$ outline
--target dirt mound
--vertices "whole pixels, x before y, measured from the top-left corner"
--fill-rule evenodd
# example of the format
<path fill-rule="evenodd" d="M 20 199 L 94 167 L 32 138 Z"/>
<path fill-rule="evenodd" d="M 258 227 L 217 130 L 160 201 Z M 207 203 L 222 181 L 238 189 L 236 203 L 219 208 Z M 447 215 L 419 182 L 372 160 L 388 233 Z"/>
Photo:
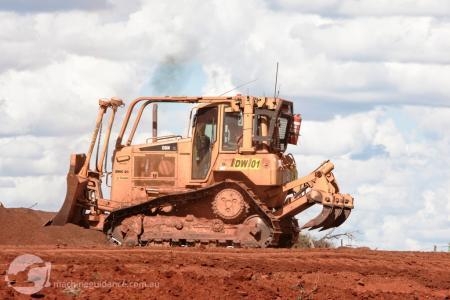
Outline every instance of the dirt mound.
<path fill-rule="evenodd" d="M 24 208 L 6 208 L 0 205 L 0 244 L 5 245 L 52 245 L 56 244 L 63 245 L 71 245 L 75 246 L 104 244 L 106 241 L 103 233 L 98 231 L 85 229 L 73 224 L 67 224 L 64 226 L 50 226 L 44 227 L 43 225 L 55 215 L 55 213 L 35 210 Z"/>

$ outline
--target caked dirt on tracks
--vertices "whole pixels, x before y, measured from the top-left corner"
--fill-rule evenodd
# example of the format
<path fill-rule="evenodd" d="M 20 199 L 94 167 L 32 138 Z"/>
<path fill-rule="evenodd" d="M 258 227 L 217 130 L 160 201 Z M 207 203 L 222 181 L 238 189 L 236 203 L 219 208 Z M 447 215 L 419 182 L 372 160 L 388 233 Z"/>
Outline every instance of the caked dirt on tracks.
<path fill-rule="evenodd" d="M 17 292 L 4 281 L 11 262 L 18 256 L 26 253 L 38 256 L 43 260 L 51 263 L 50 285 L 33 296 L 45 299 L 162 299 L 166 298 L 195 299 L 392 299 L 450 299 L 450 253 L 398 252 L 374 251 L 363 249 L 246 249 L 160 248 L 120 248 L 106 244 L 101 233 L 69 225 L 50 230 L 40 228 L 41 222 L 53 214 L 23 209 L 10 209 L 0 208 L 0 276 L 0 299 L 27 299 L 31 297 Z M 14 229 L 11 224 L 22 228 L 21 238 L 12 236 Z M 19 221 L 11 219 L 15 213 L 23 218 Z M 6 221 L 10 222 L 8 230 L 4 230 Z M 26 226 L 35 227 L 39 227 L 25 230 Z M 16 242 L 5 241 L 10 238 Z"/>

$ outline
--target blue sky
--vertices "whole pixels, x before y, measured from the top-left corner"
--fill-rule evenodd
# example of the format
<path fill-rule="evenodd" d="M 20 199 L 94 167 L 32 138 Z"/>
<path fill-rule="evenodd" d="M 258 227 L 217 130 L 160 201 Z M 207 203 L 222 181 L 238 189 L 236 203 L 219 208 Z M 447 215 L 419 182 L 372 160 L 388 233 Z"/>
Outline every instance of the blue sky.
<path fill-rule="evenodd" d="M 288 148 L 296 157 L 301 174 L 307 174 L 325 159 L 331 159 L 336 165 L 335 173 L 342 190 L 355 195 L 356 207 L 351 217 L 338 231 L 359 231 L 353 244 L 382 249 L 413 250 L 431 250 L 434 244 L 444 245 L 450 242 L 450 137 L 448 131 L 450 125 L 450 2 L 442 0 L 339 0 L 308 1 L 304 0 L 196 1 L 145 1 L 135 0 L 57 1 L 0 1 L 0 109 L 0 200 L 7 206 L 32 206 L 35 202 L 38 209 L 57 210 L 65 195 L 65 179 L 70 153 L 86 151 L 96 113 L 98 98 L 117 96 L 128 102 L 141 95 L 217 95 L 251 80 L 257 80 L 235 91 L 257 95 L 272 95 L 276 62 L 280 63 L 280 96 L 294 101 L 296 110 L 304 115 L 300 146 Z M 185 110 L 173 106 L 161 109 L 164 116 L 161 126 L 167 132 L 185 128 Z M 297 216 L 304 222 L 313 212 Z"/>

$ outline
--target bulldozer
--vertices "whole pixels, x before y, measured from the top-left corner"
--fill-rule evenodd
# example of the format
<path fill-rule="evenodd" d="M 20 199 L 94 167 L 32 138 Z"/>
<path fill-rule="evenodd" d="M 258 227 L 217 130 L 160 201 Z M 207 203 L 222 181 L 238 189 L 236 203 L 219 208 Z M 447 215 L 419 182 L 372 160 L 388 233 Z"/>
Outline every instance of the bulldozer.
<path fill-rule="evenodd" d="M 353 207 L 353 196 L 341 193 L 333 172 L 334 164 L 327 160 L 305 177 L 299 177 L 294 156 L 286 152 L 289 144 L 296 145 L 299 141 L 302 116 L 294 112 L 294 102 L 275 97 L 259 97 L 238 94 L 233 96 L 200 97 L 139 97 L 130 103 L 126 112 L 111 155 L 112 169 L 107 171 L 110 138 L 117 110 L 125 104 L 120 98 L 101 99 L 95 126 L 87 153 L 71 155 L 70 166 L 67 176 L 67 191 L 64 203 L 49 225 L 62 225 L 70 223 L 102 231 L 116 244 L 130 246 L 179 246 L 242 247 L 262 248 L 271 247 L 289 247 L 296 243 L 300 230 L 308 228 L 324 230 L 340 226 L 349 216 Z M 175 103 L 191 106 L 186 135 L 158 135 L 158 106 L 164 103 Z M 316 204 L 323 206 L 320 214 L 300 227 L 297 215 Z M 136 130 L 143 126 L 148 138 L 142 141 L 135 142 Z M 151 124 L 141 124 L 142 116 L 151 116 Z M 102 185 L 111 189 L 108 198 L 103 196 Z"/>

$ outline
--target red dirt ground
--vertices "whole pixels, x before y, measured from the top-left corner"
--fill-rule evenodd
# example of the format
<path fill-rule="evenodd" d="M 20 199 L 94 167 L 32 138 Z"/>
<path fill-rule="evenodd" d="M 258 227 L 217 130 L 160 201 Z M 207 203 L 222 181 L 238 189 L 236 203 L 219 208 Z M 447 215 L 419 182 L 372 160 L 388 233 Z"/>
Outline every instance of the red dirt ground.
<path fill-rule="evenodd" d="M 69 225 L 61 227 L 40 227 L 53 214 L 25 209 L 7 209 L 0 207 L 0 288 L 0 299 L 29 299 L 29 296 L 19 294 L 4 281 L 10 263 L 16 256 L 27 253 L 36 255 L 52 264 L 49 287 L 43 289 L 34 297 L 48 299 L 163 299 L 167 298 L 216 299 L 450 299 L 450 253 L 399 252 L 373 251 L 365 249 L 218 249 L 186 248 L 121 248 L 108 245 L 101 233 Z"/>

